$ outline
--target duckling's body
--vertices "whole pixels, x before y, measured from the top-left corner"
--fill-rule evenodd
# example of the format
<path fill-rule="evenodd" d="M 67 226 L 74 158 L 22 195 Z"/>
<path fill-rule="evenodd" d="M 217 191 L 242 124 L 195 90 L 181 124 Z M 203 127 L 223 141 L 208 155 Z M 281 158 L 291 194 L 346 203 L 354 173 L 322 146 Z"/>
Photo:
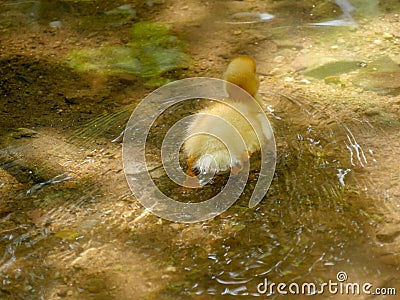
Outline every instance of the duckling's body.
<path fill-rule="evenodd" d="M 260 150 L 260 148 L 272 135 L 266 122 L 262 112 L 255 102 L 251 103 L 253 99 L 249 97 L 246 99 L 229 102 L 234 108 L 227 104 L 216 101 L 204 109 L 200 111 L 198 116 L 189 125 L 187 131 L 187 137 L 183 147 L 184 151 L 188 158 L 188 175 L 192 175 L 191 169 L 197 169 L 201 174 L 216 173 L 225 171 L 230 168 L 235 173 L 240 172 L 241 167 L 249 158 L 251 154 Z M 224 79 L 241 87 L 247 91 L 252 97 L 257 98 L 257 94 L 259 83 L 256 73 L 256 66 L 255 61 L 251 58 L 246 56 L 242 56 L 234 59 L 228 66 L 224 75 Z M 235 98 L 238 91 L 230 86 L 225 87 L 230 98 Z M 227 149 L 224 142 L 229 144 Z M 258 138 L 256 132 L 261 133 Z M 239 135 L 234 133 L 235 128 Z"/>

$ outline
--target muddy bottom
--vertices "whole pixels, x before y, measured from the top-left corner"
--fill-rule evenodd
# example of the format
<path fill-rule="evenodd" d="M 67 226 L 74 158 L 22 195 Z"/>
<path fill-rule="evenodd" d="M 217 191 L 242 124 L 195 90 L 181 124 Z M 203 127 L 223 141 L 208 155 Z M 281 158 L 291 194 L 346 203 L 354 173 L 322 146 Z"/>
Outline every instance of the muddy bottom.
<path fill-rule="evenodd" d="M 317 299 L 394 299 L 399 292 L 400 244 L 400 133 L 399 6 L 397 1 L 319 1 L 315 6 L 305 1 L 216 1 L 212 2 L 180 1 L 3 1 L 0 5 L 0 235 L 0 299 L 267 299 L 306 299 L 311 293 Z M 144 209 L 129 189 L 124 173 L 122 159 L 122 133 L 132 112 L 139 102 L 158 87 L 174 80 L 192 77 L 220 77 L 230 59 L 239 55 L 250 55 L 257 61 L 263 108 L 273 127 L 277 152 L 276 171 L 267 195 L 257 207 L 249 209 L 248 203 L 259 175 L 260 156 L 256 154 L 250 160 L 250 175 L 245 189 L 235 204 L 222 214 L 210 220 L 192 224 L 176 223 L 159 218 Z M 201 190 L 186 189 L 172 183 L 161 167 L 161 144 L 170 127 L 184 115 L 194 113 L 206 105 L 208 100 L 194 100 L 185 106 L 176 106 L 165 112 L 152 127 L 146 145 L 146 157 L 152 178 L 165 195 L 182 202 L 201 202 L 219 193 L 227 181 L 227 174 L 220 174 Z M 187 160 L 181 156 L 183 169 Z"/>

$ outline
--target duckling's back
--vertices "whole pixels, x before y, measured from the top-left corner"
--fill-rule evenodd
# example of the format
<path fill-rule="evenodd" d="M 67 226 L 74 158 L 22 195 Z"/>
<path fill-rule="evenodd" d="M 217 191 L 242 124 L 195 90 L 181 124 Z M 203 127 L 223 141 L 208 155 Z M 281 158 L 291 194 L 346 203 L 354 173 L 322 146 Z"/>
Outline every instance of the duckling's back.
<path fill-rule="evenodd" d="M 201 111 L 200 113 L 188 127 L 187 132 L 187 136 L 183 148 L 187 156 L 194 162 L 193 167 L 204 173 L 224 171 L 229 168 L 243 163 L 244 155 L 258 151 L 263 144 L 273 135 L 261 114 L 262 110 L 254 103 L 250 97 L 245 97 L 245 101 L 235 101 L 228 99 L 227 104 L 216 101 Z M 241 56 L 234 59 L 228 66 L 224 75 L 224 79 L 244 89 L 252 96 L 256 98 L 259 85 L 258 79 L 256 75 L 256 63 L 251 57 L 245 56 Z M 226 89 L 230 98 L 234 98 L 238 94 L 237 87 L 227 84 Z M 229 152 L 223 141 L 229 141 Z M 243 141 L 247 149 L 243 150 Z M 261 136 L 257 136 L 256 132 L 261 133 Z"/>

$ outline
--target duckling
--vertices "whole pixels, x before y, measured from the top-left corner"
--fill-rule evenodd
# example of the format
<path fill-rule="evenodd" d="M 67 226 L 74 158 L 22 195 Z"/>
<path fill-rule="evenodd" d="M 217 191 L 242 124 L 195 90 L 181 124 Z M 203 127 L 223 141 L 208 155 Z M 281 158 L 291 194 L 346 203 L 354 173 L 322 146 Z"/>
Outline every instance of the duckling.
<path fill-rule="evenodd" d="M 188 174 L 187 183 L 192 187 L 197 187 L 192 181 L 197 179 L 194 173 L 195 168 L 202 174 L 214 174 L 230 170 L 236 176 L 248 161 L 251 154 L 260 150 L 261 146 L 272 137 L 272 133 L 260 114 L 260 110 L 253 107 L 258 103 L 251 103 L 250 97 L 239 98 L 241 91 L 227 83 L 225 89 L 231 103 L 235 108 L 218 101 L 213 102 L 199 113 L 189 125 L 187 129 L 186 136 L 183 146 L 183 150 L 187 157 Z M 250 56 L 241 56 L 233 59 L 229 64 L 224 74 L 223 79 L 240 87 L 246 91 L 260 104 L 260 100 L 258 95 L 259 81 L 256 72 L 256 62 Z M 262 132 L 262 136 L 257 137 L 256 132 Z M 229 147 L 227 148 L 225 141 L 229 141 Z M 236 145 L 243 145 L 244 140 L 245 148 Z M 233 132 L 234 128 L 238 131 Z"/>

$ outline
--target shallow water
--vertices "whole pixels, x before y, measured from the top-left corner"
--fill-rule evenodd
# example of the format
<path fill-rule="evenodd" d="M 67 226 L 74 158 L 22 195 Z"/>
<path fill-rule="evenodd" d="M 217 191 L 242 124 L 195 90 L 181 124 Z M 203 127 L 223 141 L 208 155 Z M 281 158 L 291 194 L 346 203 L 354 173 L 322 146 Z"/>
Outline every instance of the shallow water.
<path fill-rule="evenodd" d="M 342 11 L 338 2 L 320 1 L 313 5 L 306 1 L 230 1 L 206 3 L 191 1 L 134 1 L 129 8 L 124 1 L 5 1 L 1 2 L 0 95 L 1 99 L 0 174 L 0 299 L 276 299 L 283 297 L 275 290 L 274 295 L 266 295 L 256 287 L 265 282 L 292 284 L 338 282 L 338 273 L 345 272 L 349 278 L 344 283 L 371 283 L 373 288 L 395 288 L 399 292 L 400 173 L 399 98 L 399 6 L 397 1 L 351 1 L 355 11 Z M 121 134 L 134 107 L 158 85 L 176 79 L 201 76 L 220 77 L 229 59 L 243 53 L 256 58 L 261 79 L 260 92 L 265 110 L 274 128 L 278 156 L 275 175 L 266 198 L 253 210 L 247 206 L 257 178 L 260 158 L 253 156 L 248 185 L 239 200 L 225 212 L 212 220 L 193 224 L 180 224 L 160 219 L 145 211 L 129 190 L 123 172 Z M 107 46 L 142 49 L 131 41 L 132 25 L 142 21 L 170 23 L 172 32 L 165 33 L 166 39 L 150 36 L 147 46 L 165 56 L 172 49 L 185 52 L 191 59 L 189 63 L 157 68 L 151 60 L 152 75 L 127 68 L 117 72 L 73 70 L 70 63 L 71 52 L 95 48 L 93 54 Z M 160 168 L 160 146 L 164 135 L 177 119 L 204 106 L 206 100 L 173 107 L 157 120 L 148 139 L 146 154 L 153 178 L 163 192 L 177 200 L 195 202 L 209 198 L 220 191 L 227 179 L 223 173 L 201 190 L 187 190 L 172 184 Z M 356 24 L 349 26 L 310 26 L 314 23 L 330 22 L 350 13 Z M 326 290 L 315 298 L 366 299 L 366 294 L 348 295 L 344 292 L 330 293 Z M 275 17 L 258 21 L 252 17 L 267 13 Z M 309 296 L 289 294 L 284 298 L 301 299 Z M 104 64 L 100 57 L 94 57 L 92 63 Z M 389 295 L 380 298 L 395 299 Z"/>

